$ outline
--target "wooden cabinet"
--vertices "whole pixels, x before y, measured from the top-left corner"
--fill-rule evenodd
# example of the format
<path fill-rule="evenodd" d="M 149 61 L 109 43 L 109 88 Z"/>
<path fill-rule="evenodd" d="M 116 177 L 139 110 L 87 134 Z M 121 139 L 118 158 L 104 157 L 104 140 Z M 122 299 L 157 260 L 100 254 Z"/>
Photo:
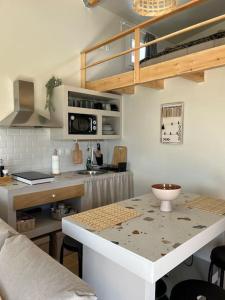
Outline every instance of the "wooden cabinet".
<path fill-rule="evenodd" d="M 13 206 L 15 210 L 18 210 L 46 204 L 74 198 L 81 197 L 84 195 L 84 185 L 82 184 L 80 185 L 72 186 L 56 189 L 26 194 L 14 196 L 13 202 Z"/>
<path fill-rule="evenodd" d="M 50 213 L 50 209 L 51 205 L 61 201 L 79 211 L 81 204 L 81 200 L 84 195 L 84 183 L 80 183 L 58 188 L 53 188 L 40 191 L 31 192 L 20 194 L 15 194 L 12 198 L 12 207 L 13 209 L 10 214 L 12 219 L 10 225 L 16 228 L 17 211 L 22 212 L 30 215 L 35 218 L 35 228 L 31 230 L 22 233 L 32 239 L 38 237 L 50 234 L 54 235 L 53 233 L 61 230 L 61 221 L 52 218 Z"/>
<path fill-rule="evenodd" d="M 51 138 L 58 140 L 99 140 L 120 139 L 122 134 L 122 98 L 120 95 L 105 93 L 62 85 L 54 89 L 53 103 L 55 110 L 50 116 L 57 121 L 63 128 L 55 128 L 51 129 Z M 97 120 L 97 134 L 89 135 L 78 135 L 68 134 L 68 113 L 74 113 L 92 115 L 96 116 Z M 103 125 L 112 125 L 112 134 L 104 134 Z M 93 109 L 94 104 L 101 104 L 103 109 Z M 111 110 L 113 105 L 119 111 Z"/>

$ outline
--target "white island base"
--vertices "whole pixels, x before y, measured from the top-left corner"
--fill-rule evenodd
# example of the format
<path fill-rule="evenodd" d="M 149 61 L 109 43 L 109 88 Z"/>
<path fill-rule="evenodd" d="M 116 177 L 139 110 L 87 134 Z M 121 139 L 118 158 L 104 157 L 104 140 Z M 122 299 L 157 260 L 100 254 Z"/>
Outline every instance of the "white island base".
<path fill-rule="evenodd" d="M 155 284 L 152 284 L 137 276 L 126 269 L 87 247 L 83 247 L 83 279 L 91 285 L 95 290 L 98 296 L 98 300 L 140 300 L 138 299 L 147 300 L 155 300 Z"/>

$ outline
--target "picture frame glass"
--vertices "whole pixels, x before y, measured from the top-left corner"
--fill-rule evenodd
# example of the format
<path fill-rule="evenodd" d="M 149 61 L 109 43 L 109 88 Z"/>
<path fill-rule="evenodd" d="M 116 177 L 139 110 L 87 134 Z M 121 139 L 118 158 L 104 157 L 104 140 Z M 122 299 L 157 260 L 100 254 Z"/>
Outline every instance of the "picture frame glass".
<path fill-rule="evenodd" d="M 166 144 L 182 144 L 183 142 L 183 134 L 184 112 L 184 103 L 182 102 L 178 102 L 176 103 L 172 103 L 162 104 L 161 107 L 161 137 L 160 139 L 161 143 Z"/>

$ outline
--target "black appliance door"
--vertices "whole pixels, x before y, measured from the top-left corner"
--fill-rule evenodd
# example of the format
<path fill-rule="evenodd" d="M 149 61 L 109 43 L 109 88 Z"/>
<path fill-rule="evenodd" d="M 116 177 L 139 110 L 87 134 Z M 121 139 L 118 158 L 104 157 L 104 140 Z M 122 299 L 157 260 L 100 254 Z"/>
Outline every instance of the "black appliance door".
<path fill-rule="evenodd" d="M 93 130 L 93 118 L 95 119 L 95 117 L 90 115 L 79 114 L 69 113 L 68 117 L 69 133 L 70 134 L 81 134 L 85 135 L 86 134 L 96 134 Z M 95 127 L 96 129 L 96 126 Z"/>
<path fill-rule="evenodd" d="M 73 130 L 74 130 L 81 133 L 88 133 L 90 130 L 90 124 L 91 120 L 88 118 L 81 117 L 81 118 L 78 117 L 77 119 L 76 117 L 72 124 L 73 128 Z"/>

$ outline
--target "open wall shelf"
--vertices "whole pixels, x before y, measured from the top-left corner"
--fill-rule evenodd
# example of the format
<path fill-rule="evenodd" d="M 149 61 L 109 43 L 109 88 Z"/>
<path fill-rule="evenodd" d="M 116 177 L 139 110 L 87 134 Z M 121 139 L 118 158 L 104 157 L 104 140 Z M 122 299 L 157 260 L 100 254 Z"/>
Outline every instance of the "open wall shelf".
<path fill-rule="evenodd" d="M 85 89 L 62 85 L 58 87 L 54 90 L 54 100 L 55 112 L 52 113 L 52 117 L 59 123 L 61 124 L 62 128 L 55 129 L 51 129 L 51 138 L 59 140 L 96 140 L 119 139 L 121 138 L 122 126 L 122 97 L 119 95 L 106 93 L 102 93 Z M 86 135 L 76 134 L 69 134 L 68 117 L 68 113 L 73 113 L 96 116 L 97 120 L 97 134 Z M 103 129 L 105 124 L 112 126 L 112 134 L 104 134 Z"/>

